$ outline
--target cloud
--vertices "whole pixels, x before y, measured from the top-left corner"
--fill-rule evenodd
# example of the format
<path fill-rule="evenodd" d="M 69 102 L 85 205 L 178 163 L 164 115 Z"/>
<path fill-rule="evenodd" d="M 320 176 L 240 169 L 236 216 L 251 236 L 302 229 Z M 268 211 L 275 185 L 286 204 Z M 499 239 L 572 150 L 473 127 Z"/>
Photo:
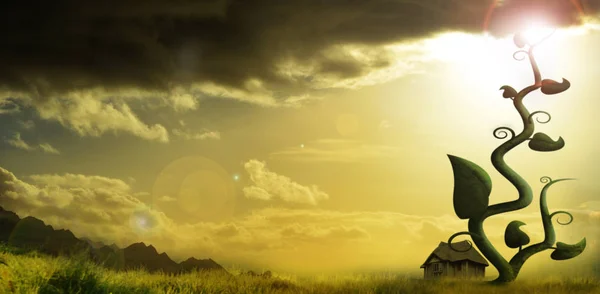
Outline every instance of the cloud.
<path fill-rule="evenodd" d="M 580 208 L 585 209 L 589 209 L 593 210 L 600 211 L 600 201 L 587 201 L 589 202 L 582 203 L 580 206 Z"/>
<path fill-rule="evenodd" d="M 14 134 L 13 138 L 5 140 L 8 144 L 19 149 L 30 151 L 34 150 L 35 148 L 31 146 L 26 142 L 22 139 L 20 133 L 19 134 L 18 132 Z"/>
<path fill-rule="evenodd" d="M 249 187 L 244 187 L 243 191 L 244 195 L 248 198 L 254 199 L 265 200 L 270 200 L 275 197 L 272 195 L 264 189 L 256 186 L 247 186 Z"/>
<path fill-rule="evenodd" d="M 20 111 L 21 105 L 34 108 L 42 119 L 55 121 L 82 136 L 100 136 L 108 132 L 127 133 L 146 140 L 169 142 L 169 134 L 162 124 L 140 120 L 135 107 L 169 107 L 178 112 L 198 109 L 198 99 L 206 97 L 232 99 L 269 107 L 296 107 L 309 100 L 321 98 L 326 89 L 356 88 L 383 83 L 410 74 L 422 72 L 419 66 L 426 61 L 428 52 L 416 40 L 433 37 L 438 33 L 452 31 L 481 33 L 488 10 L 495 0 L 471 1 L 462 0 L 446 1 L 423 0 L 418 2 L 378 0 L 368 2 L 255 0 L 160 1 L 82 1 L 60 0 L 54 7 L 41 0 L 18 3 L 0 12 L 0 27 L 12 29 L 4 35 L 4 45 L 0 53 L 0 59 L 5 61 L 0 71 L 0 114 Z M 566 26 L 581 23 L 573 1 L 505 0 L 494 9 L 489 20 L 489 28 L 498 35 L 513 31 L 532 15 L 540 15 L 559 25 Z M 586 15 L 595 15 L 600 7 L 600 1 L 585 1 L 583 8 Z"/>
<path fill-rule="evenodd" d="M 348 227 L 344 226 L 330 227 L 326 229 L 302 225 L 295 223 L 296 224 L 289 225 L 282 229 L 280 233 L 284 238 L 296 241 L 306 241 L 313 242 L 317 240 L 344 239 L 352 240 L 353 239 L 369 239 L 370 235 L 363 229 L 359 227 Z"/>
<path fill-rule="evenodd" d="M 48 143 L 43 143 L 39 145 L 39 149 L 41 149 L 44 153 L 53 154 L 60 154 L 60 152 L 58 150 Z"/>
<path fill-rule="evenodd" d="M 39 150 L 45 153 L 52 154 L 61 154 L 58 150 L 48 143 L 42 143 L 37 146 L 33 146 L 28 143 L 21 138 L 21 134 L 17 132 L 17 133 L 14 134 L 13 138 L 4 140 L 8 143 L 8 144 L 19 149 L 25 150 L 28 151 L 34 151 Z"/>
<path fill-rule="evenodd" d="M 362 270 L 388 268 L 399 269 L 417 273 L 421 264 L 436 246 L 454 233 L 466 229 L 467 223 L 452 215 L 428 216 L 385 211 L 339 211 L 313 208 L 309 209 L 264 208 L 237 215 L 232 220 L 217 222 L 204 221 L 176 223 L 164 213 L 142 203 L 122 180 L 103 177 L 70 174 L 62 175 L 36 175 L 30 177 L 31 183 L 23 181 L 7 170 L 0 168 L 0 200 L 3 208 L 14 211 L 21 217 L 33 215 L 58 228 L 71 229 L 76 236 L 118 245 L 122 247 L 141 241 L 152 244 L 160 251 L 165 251 L 178 261 L 191 256 L 199 258 L 212 258 L 225 265 L 234 263 L 266 268 L 277 271 L 322 272 L 358 269 Z M 574 214 L 575 220 L 570 226 L 556 226 L 558 241 L 573 243 L 586 236 L 589 245 L 579 258 L 560 263 L 546 258 L 532 259 L 522 273 L 531 274 L 533 268 L 552 266 L 553 271 L 576 269 L 580 271 L 589 270 L 587 261 L 598 253 L 598 241 L 600 237 L 600 214 L 596 211 L 566 209 Z M 526 213 L 518 216 L 508 214 L 490 218 L 484 226 L 492 242 L 504 256 L 511 256 L 516 252 L 503 246 L 503 233 L 507 222 L 515 218 L 526 221 L 528 225 L 523 227 L 527 232 L 542 231 L 538 214 Z M 539 234 L 530 234 L 533 242 L 541 241 Z"/>
<path fill-rule="evenodd" d="M 13 101 L 8 99 L 3 99 L 8 97 L 0 97 L 0 115 L 5 114 L 19 113 L 21 110 L 20 106 Z"/>
<path fill-rule="evenodd" d="M 17 178 L 7 170 L 0 168 L 0 198 L 5 209 L 13 210 L 21 216 L 33 215 L 55 226 L 71 229 L 77 236 L 89 236 L 111 241 L 123 245 L 143 236 L 151 236 L 159 231 L 171 221 L 162 213 L 150 209 L 136 198 L 129 190 L 129 186 L 120 180 L 96 176 L 90 176 L 70 174 L 62 175 L 30 175 L 33 185 Z M 147 218 L 155 226 L 151 228 L 137 226 L 134 221 L 140 217 Z"/>
<path fill-rule="evenodd" d="M 265 163 L 254 159 L 245 163 L 244 166 L 249 175 L 253 185 L 244 188 L 243 192 L 246 197 L 255 199 L 268 200 L 276 198 L 280 199 L 284 201 L 291 202 L 314 205 L 321 201 L 329 198 L 328 194 L 322 191 L 316 185 L 308 186 L 303 186 L 293 181 L 289 178 L 275 173 L 268 170 Z"/>
<path fill-rule="evenodd" d="M 269 155 L 271 159 L 286 160 L 304 162 L 364 162 L 368 163 L 380 160 L 387 160 L 398 157 L 402 154 L 400 148 L 392 146 L 367 144 L 358 141 L 348 140 L 326 139 L 322 139 L 316 141 L 310 142 L 301 147 L 293 147 L 280 151 L 274 152 Z"/>
<path fill-rule="evenodd" d="M 173 202 L 177 201 L 177 199 L 173 197 L 167 195 L 163 195 L 163 196 L 156 198 L 159 200 L 157 201 L 166 202 Z"/>
<path fill-rule="evenodd" d="M 180 137 L 186 140 L 199 140 L 212 139 L 219 140 L 221 137 L 219 132 L 215 131 L 207 131 L 200 133 L 195 133 L 190 131 L 186 131 L 178 129 L 173 129 L 172 131 L 173 135 Z"/>
<path fill-rule="evenodd" d="M 488 0 L 475 2 L 463 0 L 445 1 L 424 0 L 419 2 L 378 0 L 367 2 L 258 0 L 254 1 L 159 1 L 98 1 L 86 2 L 63 0 L 52 6 L 41 0 L 26 3 L 18 3 L 0 12 L 0 24 L 12 32 L 4 34 L 5 42 L 0 57 L 4 62 L 0 72 L 0 88 L 7 97 L 30 98 L 36 106 L 52 100 L 59 100 L 78 91 L 100 91 L 93 98 L 103 103 L 95 108 L 114 114 L 108 99 L 158 99 L 177 110 L 188 110 L 197 108 L 197 98 L 206 95 L 231 98 L 263 105 L 291 105 L 315 95 L 315 91 L 324 88 L 353 87 L 386 81 L 412 70 L 413 62 L 404 53 L 400 54 L 385 46 L 432 36 L 436 33 L 457 30 L 477 33 L 482 31 L 490 6 L 498 1 Z M 565 26 L 580 23 L 579 13 L 572 1 L 506 0 L 495 8 L 489 20 L 489 28 L 496 33 L 512 32 L 532 15 L 540 15 L 555 24 Z M 70 116 L 68 107 L 59 114 L 43 117 L 57 120 L 85 134 L 100 133 L 107 130 L 127 131 L 143 138 L 164 138 L 164 132 L 157 126 L 149 127 L 130 117 L 135 127 L 127 128 L 121 123 L 103 130 L 104 120 L 98 118 L 86 126 Z M 587 15 L 595 15 L 600 7 L 599 1 L 586 1 L 582 8 Z M 115 107 L 122 116 L 129 117 L 122 103 Z M 20 25 L 31 18 L 37 20 L 26 26 Z"/>
<path fill-rule="evenodd" d="M 79 91 L 62 98 L 58 98 L 46 101 L 38 105 L 37 109 L 41 118 L 49 120 L 55 120 L 64 126 L 74 131 L 81 136 L 99 136 L 109 131 L 118 132 L 126 132 L 147 140 L 152 140 L 162 142 L 168 142 L 169 138 L 168 133 L 164 126 L 157 124 L 150 126 L 141 121 L 133 112 L 127 103 L 119 100 L 113 101 L 103 101 L 94 95 L 97 93 L 86 91 Z"/>
<path fill-rule="evenodd" d="M 128 184 L 121 180 L 98 176 L 90 176 L 66 173 L 62 175 L 54 174 L 44 174 L 30 175 L 28 178 L 32 180 L 35 185 L 40 186 L 55 186 L 63 188 L 78 188 L 101 189 L 113 191 L 117 191 L 123 193 L 129 192 L 132 188 Z"/>

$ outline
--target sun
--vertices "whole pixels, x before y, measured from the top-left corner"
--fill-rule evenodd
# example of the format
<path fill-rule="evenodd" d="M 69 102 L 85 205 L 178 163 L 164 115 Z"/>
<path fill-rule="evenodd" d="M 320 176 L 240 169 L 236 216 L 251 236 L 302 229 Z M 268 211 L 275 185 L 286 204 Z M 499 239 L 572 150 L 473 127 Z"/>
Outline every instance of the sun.
<path fill-rule="evenodd" d="M 522 33 L 523 37 L 528 44 L 532 45 L 540 43 L 548 37 L 553 34 L 556 29 L 546 25 L 542 22 L 532 22 Z"/>

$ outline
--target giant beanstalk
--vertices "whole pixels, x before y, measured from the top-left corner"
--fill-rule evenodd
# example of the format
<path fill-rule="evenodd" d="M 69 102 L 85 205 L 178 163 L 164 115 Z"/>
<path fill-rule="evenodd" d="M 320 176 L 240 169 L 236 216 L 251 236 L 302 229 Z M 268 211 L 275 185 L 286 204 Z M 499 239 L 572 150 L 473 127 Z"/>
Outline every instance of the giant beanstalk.
<path fill-rule="evenodd" d="M 514 44 L 521 49 L 512 54 L 516 60 L 529 60 L 534 76 L 534 83 L 517 92 L 513 87 L 506 85 L 501 87 L 504 98 L 512 100 L 513 105 L 519 114 L 523 124 L 523 130 L 517 134 L 512 128 L 500 127 L 495 129 L 492 134 L 499 139 L 508 139 L 492 152 L 491 161 L 496 170 L 517 189 L 518 195 L 516 200 L 489 205 L 492 182 L 486 171 L 471 161 L 448 154 L 453 169 L 454 177 L 454 209 L 459 218 L 468 220 L 468 231 L 454 233 L 447 242 L 454 251 L 464 251 L 453 248 L 452 241 L 456 236 L 469 235 L 479 250 L 498 271 L 499 275 L 492 283 L 507 283 L 516 279 L 523 265 L 531 256 L 546 250 L 553 249 L 551 259 L 564 260 L 578 256 L 586 247 L 586 238 L 575 244 L 568 244 L 557 242 L 552 220 L 555 215 L 565 214 L 570 217 L 569 222 L 559 224 L 566 225 L 572 222 L 573 216 L 565 211 L 549 212 L 546 199 L 547 191 L 553 184 L 570 179 L 552 179 L 546 176 L 541 178 L 541 182 L 545 183 L 540 194 L 540 211 L 545 237 L 543 241 L 527 246 L 530 241 L 529 236 L 518 228 L 526 223 L 518 220 L 510 221 L 505 232 L 505 242 L 508 247 L 518 249 L 517 253 L 509 260 L 503 257 L 489 240 L 485 233 L 483 226 L 486 219 L 495 215 L 524 209 L 533 202 L 532 188 L 504 159 L 505 155 L 516 147 L 527 141 L 530 148 L 535 151 L 546 152 L 557 151 L 564 147 L 565 143 L 562 137 L 555 141 L 542 132 L 535 133 L 535 123 L 548 123 L 551 119 L 550 114 L 544 111 L 535 111 L 530 113 L 523 103 L 524 98 L 529 94 L 539 89 L 545 94 L 552 95 L 566 91 L 570 86 L 570 82 L 563 78 L 562 82 L 542 78 L 533 51 L 539 43 L 529 44 L 520 33 L 514 36 Z M 545 114 L 546 120 L 540 120 L 537 114 Z"/>

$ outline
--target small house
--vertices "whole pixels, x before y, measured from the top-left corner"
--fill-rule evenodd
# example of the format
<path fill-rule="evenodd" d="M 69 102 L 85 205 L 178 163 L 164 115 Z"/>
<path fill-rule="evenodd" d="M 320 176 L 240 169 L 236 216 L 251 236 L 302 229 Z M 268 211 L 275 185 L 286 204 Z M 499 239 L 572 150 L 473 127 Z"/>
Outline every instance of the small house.
<path fill-rule="evenodd" d="M 449 247 L 448 243 L 442 242 L 437 247 L 428 257 L 420 268 L 424 268 L 424 279 L 431 279 L 445 277 L 483 278 L 485 275 L 485 267 L 490 266 L 485 258 L 467 241 L 453 243 L 453 247 L 458 250 L 468 250 L 464 252 L 455 251 Z"/>

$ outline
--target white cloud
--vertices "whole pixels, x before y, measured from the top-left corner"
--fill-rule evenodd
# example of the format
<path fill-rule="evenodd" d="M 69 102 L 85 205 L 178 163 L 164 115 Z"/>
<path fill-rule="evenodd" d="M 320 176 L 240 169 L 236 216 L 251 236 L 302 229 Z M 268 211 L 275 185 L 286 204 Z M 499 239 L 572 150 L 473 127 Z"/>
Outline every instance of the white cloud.
<path fill-rule="evenodd" d="M 33 215 L 55 226 L 71 229 L 76 235 L 107 239 L 122 245 L 156 233 L 170 221 L 164 214 L 150 209 L 129 191 L 129 186 L 121 180 L 102 177 L 71 174 L 61 175 L 34 175 L 30 177 L 34 184 L 27 183 L 17 178 L 10 172 L 0 168 L 0 195 L 2 206 L 6 209 L 13 210 L 21 216 Z M 153 230 L 129 224 L 133 217 L 140 214 L 150 219 L 154 225 Z"/>
<path fill-rule="evenodd" d="M 269 154 L 270 158 L 275 159 L 305 162 L 371 162 L 379 160 L 387 160 L 398 157 L 401 153 L 401 149 L 393 146 L 368 144 L 357 141 L 347 140 L 325 139 L 310 142 L 301 147 L 294 147 Z"/>
<path fill-rule="evenodd" d="M 182 111 L 193 110 L 197 109 L 198 105 L 197 100 L 191 93 L 182 87 L 173 88 L 168 96 L 167 100 L 171 107 L 177 111 Z"/>
<path fill-rule="evenodd" d="M 43 143 L 39 145 L 39 147 L 44 153 L 55 154 L 60 154 L 60 152 L 58 150 L 48 143 Z"/>
<path fill-rule="evenodd" d="M 186 140 L 199 140 L 212 139 L 219 140 L 221 137 L 219 132 L 215 131 L 207 131 L 200 133 L 194 133 L 190 131 L 186 131 L 178 129 L 173 129 L 172 131 L 173 135 L 180 137 Z"/>
<path fill-rule="evenodd" d="M 133 112 L 127 103 L 122 100 L 116 100 L 112 102 L 104 101 L 95 95 L 101 95 L 93 91 L 82 91 L 70 93 L 67 97 L 51 99 L 36 106 L 39 114 L 42 119 L 57 121 L 64 126 L 74 131 L 81 136 L 99 136 L 109 131 L 116 132 L 125 132 L 147 140 L 163 142 L 168 142 L 169 138 L 168 133 L 164 126 L 157 124 L 151 126 L 141 121 Z"/>
<path fill-rule="evenodd" d="M 388 211 L 341 211 L 318 209 L 299 209 L 267 208 L 255 210 L 222 222 L 209 222 L 205 221 L 177 223 L 163 213 L 142 203 L 123 181 L 99 176 L 68 175 L 32 175 L 32 183 L 24 182 L 5 169 L 0 168 L 0 202 L 3 208 L 16 212 L 20 217 L 32 215 L 57 228 L 71 229 L 77 237 L 86 237 L 109 244 L 113 242 L 122 247 L 141 241 L 152 244 L 160 251 L 165 251 L 177 261 L 194 255 L 198 258 L 212 258 L 220 263 L 248 264 L 273 270 L 297 271 L 301 269 L 318 272 L 346 270 L 350 268 L 374 269 L 397 268 L 419 273 L 419 266 L 437 245 L 454 233 L 466 230 L 467 223 L 452 215 L 433 216 L 408 214 Z M 534 272 L 534 268 L 551 266 L 556 273 L 569 268 L 585 270 L 581 265 L 597 256 L 600 237 L 599 211 L 564 209 L 574 213 L 575 219 L 570 226 L 556 226 L 558 242 L 573 243 L 586 236 L 589 245 L 581 256 L 566 262 L 557 262 L 545 257 L 530 260 L 522 272 L 525 276 Z M 524 227 L 534 243 L 542 240 L 538 213 L 496 215 L 485 222 L 485 228 L 492 243 L 506 257 L 512 256 L 516 251 L 504 247 L 503 233 L 507 222 L 516 218 L 529 223 Z"/>
<path fill-rule="evenodd" d="M 166 195 L 164 195 L 157 198 L 157 200 L 161 202 L 172 202 L 177 201 L 177 199 L 173 197 Z"/>
<path fill-rule="evenodd" d="M 84 175 L 67 173 L 62 175 L 54 174 L 46 174 L 30 175 L 29 178 L 38 186 L 57 186 L 63 188 L 78 188 L 101 189 L 122 192 L 129 192 L 131 189 L 129 185 L 122 180 L 98 176 L 88 176 Z"/>
<path fill-rule="evenodd" d="M 276 198 L 289 202 L 308 204 L 315 205 L 320 201 L 328 199 L 329 195 L 322 191 L 316 185 L 308 186 L 304 186 L 292 181 L 290 178 L 277 174 L 268 170 L 265 163 L 253 159 L 245 163 L 244 166 L 249 175 L 253 185 L 243 189 L 244 195 L 249 198 L 268 200 Z"/>
<path fill-rule="evenodd" d="M 5 141 L 12 146 L 17 148 L 20 149 L 30 151 L 34 150 L 35 148 L 31 146 L 26 142 L 22 139 L 20 133 L 15 133 L 13 137 L 14 138 L 8 139 Z"/>
<path fill-rule="evenodd" d="M 19 149 L 25 150 L 28 151 L 34 151 L 39 150 L 45 153 L 52 154 L 61 154 L 58 150 L 48 143 L 42 143 L 37 146 L 33 146 L 29 143 L 28 143 L 21 138 L 21 134 L 17 132 L 17 133 L 14 134 L 13 138 L 8 139 L 4 140 L 10 145 Z"/>
<path fill-rule="evenodd" d="M 274 196 L 262 188 L 255 186 L 249 186 L 243 188 L 243 192 L 244 194 L 247 198 L 263 200 L 269 200 L 273 199 Z"/>

